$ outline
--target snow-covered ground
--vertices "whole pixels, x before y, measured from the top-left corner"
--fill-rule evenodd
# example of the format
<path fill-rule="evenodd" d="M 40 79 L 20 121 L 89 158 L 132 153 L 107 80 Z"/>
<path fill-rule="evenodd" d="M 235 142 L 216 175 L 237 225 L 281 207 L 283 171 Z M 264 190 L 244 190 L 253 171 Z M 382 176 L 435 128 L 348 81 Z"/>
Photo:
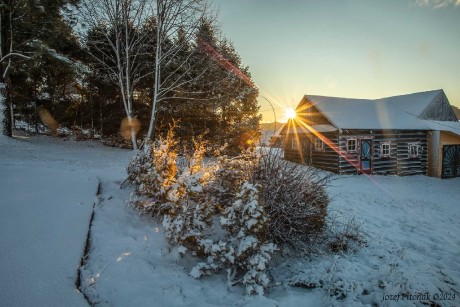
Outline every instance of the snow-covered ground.
<path fill-rule="evenodd" d="M 421 306 L 419 299 L 410 300 L 406 295 L 429 294 L 430 299 L 421 301 L 429 304 L 434 303 L 444 306 L 459 306 L 460 258 L 460 178 L 444 180 L 422 176 L 401 177 L 393 176 L 354 176 L 350 177 L 338 177 L 329 190 L 334 199 L 329 208 L 331 212 L 340 212 L 342 216 L 354 216 L 362 226 L 368 245 L 354 254 L 341 254 L 318 257 L 310 261 L 300 261 L 294 264 L 287 262 L 277 268 L 277 275 L 293 281 L 305 281 L 317 284 L 323 284 L 324 302 L 341 302 L 351 306 L 366 304 L 373 306 Z M 391 300 L 390 295 L 399 295 L 399 301 Z M 331 301 L 327 294 L 334 295 Z"/>
<path fill-rule="evenodd" d="M 105 148 L 96 143 L 79 143 L 44 137 L 22 138 L 13 140 L 0 136 L 0 306 L 83 306 L 87 304 L 82 294 L 77 291 L 75 285 L 79 263 L 82 256 L 90 219 L 98 187 L 98 177 L 106 176 L 110 178 L 117 174 L 123 173 L 123 167 L 130 156 L 129 152 Z"/>
<path fill-rule="evenodd" d="M 91 249 L 82 272 L 82 289 L 92 303 L 114 306 L 317 306 L 325 305 L 350 306 L 403 306 L 435 303 L 441 306 L 459 306 L 460 260 L 460 178 L 444 180 L 422 176 L 403 177 L 391 176 L 367 176 L 336 177 L 328 191 L 333 198 L 329 208 L 331 214 L 346 219 L 354 216 L 362 229 L 368 245 L 355 252 L 319 255 L 308 259 L 276 258 L 270 271 L 277 283 L 265 297 L 246 297 L 244 289 L 227 286 L 225 273 L 196 280 L 189 276 L 189 270 L 199 260 L 188 256 L 182 259 L 165 241 L 161 225 L 153 218 L 140 215 L 125 204 L 131 193 L 129 188 L 118 189 L 125 176 L 124 169 L 131 152 L 102 147 L 96 143 L 63 141 L 42 137 L 28 139 L 8 141 L 0 140 L 0 168 L 1 174 L 0 225 L 0 306 L 23 306 L 32 300 L 51 306 L 80 304 L 85 302 L 75 288 L 77 267 L 82 254 L 92 203 L 96 202 L 91 234 Z M 408 295 L 420 294 L 429 294 L 429 300 L 409 299 Z M 99 199 L 95 197 L 97 183 L 101 184 Z M 312 288 L 299 287 L 294 285 L 307 285 Z"/>

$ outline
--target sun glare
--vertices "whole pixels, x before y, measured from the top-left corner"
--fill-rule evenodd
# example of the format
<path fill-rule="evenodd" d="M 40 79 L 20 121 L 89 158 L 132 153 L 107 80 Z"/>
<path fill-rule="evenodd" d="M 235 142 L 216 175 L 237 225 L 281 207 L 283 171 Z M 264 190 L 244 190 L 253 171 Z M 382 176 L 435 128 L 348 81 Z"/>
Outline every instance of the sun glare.
<path fill-rule="evenodd" d="M 288 107 L 286 110 L 286 114 L 285 115 L 287 119 L 294 119 L 296 116 L 296 112 L 292 107 Z"/>

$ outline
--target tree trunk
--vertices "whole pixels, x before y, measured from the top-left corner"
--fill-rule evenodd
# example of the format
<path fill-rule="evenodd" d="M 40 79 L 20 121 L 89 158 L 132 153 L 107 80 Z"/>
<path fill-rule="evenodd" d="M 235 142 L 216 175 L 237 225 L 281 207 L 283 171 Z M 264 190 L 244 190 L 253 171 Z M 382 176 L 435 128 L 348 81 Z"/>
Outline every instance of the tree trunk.
<path fill-rule="evenodd" d="M 152 99 L 152 108 L 151 115 L 148 132 L 146 136 L 146 140 L 155 140 L 155 131 L 156 113 L 159 95 L 160 95 L 161 75 L 161 68 L 162 46 L 163 41 L 162 37 L 164 12 L 163 3 L 162 1 L 156 1 L 157 9 L 157 14 L 158 16 L 156 34 L 156 51 L 155 58 L 154 87 L 154 91 Z"/>
<path fill-rule="evenodd" d="M 134 127 L 133 126 L 134 120 L 131 114 L 129 114 L 128 117 L 128 123 L 129 123 L 131 139 L 133 150 L 138 150 L 137 141 L 136 132 Z"/>
<path fill-rule="evenodd" d="M 2 134 L 8 136 L 8 137 L 12 137 L 11 117 L 10 112 L 10 104 L 8 100 L 8 91 L 7 84 L 1 80 L 0 81 L 0 124 L 2 129 L 1 130 Z"/>
<path fill-rule="evenodd" d="M 10 112 L 11 130 L 12 128 L 12 130 L 16 128 L 15 123 L 14 115 L 13 98 L 11 94 L 11 92 L 9 96 L 8 95 L 8 100 Z"/>
<path fill-rule="evenodd" d="M 103 119 L 102 106 L 102 102 L 100 98 L 99 101 L 99 112 L 100 128 L 100 134 L 102 140 L 103 132 Z"/>
<path fill-rule="evenodd" d="M 157 31 L 156 36 L 157 42 L 155 59 L 154 90 L 152 102 L 152 108 L 151 115 L 148 132 L 145 140 L 154 140 L 155 136 L 154 132 L 156 119 L 156 113 L 160 88 L 161 82 L 160 78 L 161 76 L 161 49 L 162 41 L 161 32 L 162 22 L 161 18 L 159 18 L 157 27 Z"/>
<path fill-rule="evenodd" d="M 33 122 L 34 124 L 35 134 L 37 134 L 39 133 L 38 126 L 38 122 L 37 97 L 37 86 L 35 82 L 34 89 L 34 100 L 33 104 L 34 108 Z"/>
<path fill-rule="evenodd" d="M 156 112 L 158 100 L 158 94 L 157 90 L 158 84 L 156 84 L 154 89 L 154 93 L 152 103 L 152 111 L 149 125 L 149 129 L 146 138 L 148 140 L 154 140 L 155 138 L 155 133 L 154 133 L 156 118 Z"/>
<path fill-rule="evenodd" d="M 138 150 L 137 142 L 136 133 L 132 127 L 131 129 L 131 140 L 133 148 L 133 150 Z"/>
<path fill-rule="evenodd" d="M 92 96 L 90 92 L 90 106 L 91 122 L 91 134 L 93 138 L 94 136 L 94 124 L 93 109 L 93 105 Z"/>

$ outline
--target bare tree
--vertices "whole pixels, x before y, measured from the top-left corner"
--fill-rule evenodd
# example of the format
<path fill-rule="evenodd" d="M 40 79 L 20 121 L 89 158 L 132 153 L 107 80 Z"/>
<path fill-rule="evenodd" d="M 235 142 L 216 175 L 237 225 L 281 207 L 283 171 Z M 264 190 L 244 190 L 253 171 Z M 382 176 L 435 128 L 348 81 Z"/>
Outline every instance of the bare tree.
<path fill-rule="evenodd" d="M 13 14 L 18 11 L 20 11 L 25 4 L 25 1 L 18 0 L 14 1 L 2 0 L 0 3 L 0 121 L 1 133 L 10 137 L 12 136 L 13 112 L 13 107 L 12 102 L 9 98 L 8 84 L 7 80 L 12 66 L 12 60 L 15 58 L 29 59 L 29 57 L 22 53 L 14 51 L 13 40 L 14 35 L 13 26 L 14 19 Z"/>
<path fill-rule="evenodd" d="M 103 37 L 91 37 L 89 34 L 84 41 L 88 51 L 100 66 L 102 66 L 119 88 L 127 119 L 127 127 L 130 131 L 131 140 L 133 149 L 137 149 L 136 131 L 134 121 L 135 121 L 133 109 L 133 95 L 135 87 L 145 75 L 141 73 L 142 64 L 140 60 L 143 48 L 149 38 L 138 31 L 144 23 L 149 15 L 147 4 L 147 0 L 84 0 L 81 5 L 81 15 L 90 29 L 99 29 Z"/>
<path fill-rule="evenodd" d="M 193 81 L 189 73 L 197 63 L 192 63 L 191 59 L 193 53 L 191 52 L 176 65 L 176 68 L 167 70 L 168 66 L 177 59 L 176 55 L 188 47 L 189 43 L 196 38 L 196 34 L 201 20 L 208 14 L 208 5 L 206 0 L 155 0 L 154 5 L 155 15 L 157 20 L 155 61 L 153 66 L 154 78 L 152 102 L 152 108 L 148 132 L 145 139 L 153 139 L 158 107 L 161 101 L 171 98 L 170 94 L 177 90 L 181 87 Z M 167 50 L 163 50 L 164 43 L 180 35 L 182 40 L 176 40 Z"/>

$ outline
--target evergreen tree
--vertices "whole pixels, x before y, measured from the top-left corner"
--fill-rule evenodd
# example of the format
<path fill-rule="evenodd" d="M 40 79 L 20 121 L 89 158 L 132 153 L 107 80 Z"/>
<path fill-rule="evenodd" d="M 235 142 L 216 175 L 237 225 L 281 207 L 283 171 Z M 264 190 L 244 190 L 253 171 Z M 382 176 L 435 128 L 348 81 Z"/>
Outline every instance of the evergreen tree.
<path fill-rule="evenodd" d="M 174 119 L 178 122 L 177 134 L 180 139 L 190 140 L 192 136 L 205 133 L 205 138 L 209 144 L 220 146 L 226 143 L 229 145 L 228 149 L 235 153 L 255 143 L 258 137 L 258 133 L 260 117 L 257 113 L 259 108 L 257 101 L 258 90 L 253 84 L 247 67 L 243 67 L 239 56 L 232 44 L 224 39 L 220 39 L 218 30 L 212 21 L 204 19 L 200 23 L 195 44 L 177 55 L 182 58 L 191 57 L 192 67 L 189 78 L 194 81 L 185 84 L 174 92 L 173 96 L 159 110 L 159 116 L 164 126 L 169 125 L 170 121 Z"/>
<path fill-rule="evenodd" d="M 69 90 L 74 78 L 75 70 L 73 66 L 74 62 L 70 57 L 76 57 L 79 49 L 76 38 L 63 15 L 65 8 L 79 1 L 73 0 L 59 0 L 55 1 L 47 0 L 28 1 L 24 0 L 4 0 L 0 2 L 1 26 L 1 50 L 2 60 L 0 64 L 1 79 L 0 83 L 4 84 L 3 88 L 5 100 L 4 104 L 8 112 L 6 127 L 7 134 L 11 136 L 11 131 L 13 115 L 13 98 L 17 108 L 23 109 L 28 107 L 19 102 L 36 103 L 39 90 L 45 92 L 55 106 L 59 101 L 63 101 L 62 97 L 69 97 Z"/>

